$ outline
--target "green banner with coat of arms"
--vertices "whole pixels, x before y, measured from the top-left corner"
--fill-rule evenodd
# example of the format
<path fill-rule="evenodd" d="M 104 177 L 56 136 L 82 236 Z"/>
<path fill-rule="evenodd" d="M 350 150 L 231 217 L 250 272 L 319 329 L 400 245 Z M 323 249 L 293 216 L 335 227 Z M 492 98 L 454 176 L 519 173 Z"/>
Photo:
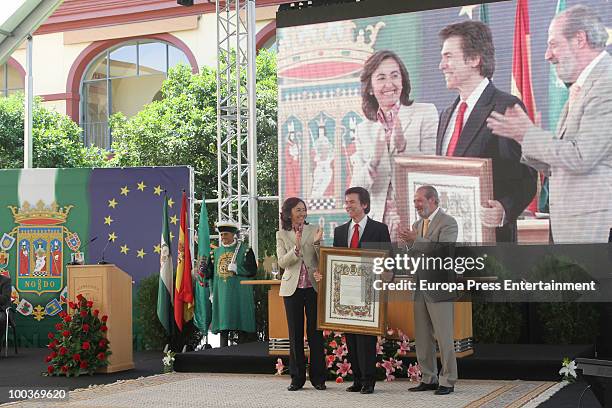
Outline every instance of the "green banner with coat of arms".
<path fill-rule="evenodd" d="M 12 302 L 17 312 L 20 335 L 27 345 L 41 346 L 46 344 L 46 332 L 53 330 L 53 326 L 57 321 L 57 316 L 66 302 L 66 263 L 70 262 L 72 255 L 80 252 L 81 246 L 79 234 L 87 238 L 89 217 L 87 183 L 91 169 L 36 169 L 32 170 L 0 170 L 0 187 L 3 193 L 0 198 L 0 273 L 12 278 Z"/>

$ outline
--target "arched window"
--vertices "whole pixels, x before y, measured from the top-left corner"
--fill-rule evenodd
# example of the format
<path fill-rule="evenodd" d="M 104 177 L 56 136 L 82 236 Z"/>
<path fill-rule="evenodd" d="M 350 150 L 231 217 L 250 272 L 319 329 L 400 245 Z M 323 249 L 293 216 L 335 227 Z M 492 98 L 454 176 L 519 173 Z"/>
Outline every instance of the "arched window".
<path fill-rule="evenodd" d="M 261 45 L 260 49 L 264 49 L 277 53 L 278 51 L 276 39 L 276 35 L 274 35 L 269 38 Z"/>
<path fill-rule="evenodd" d="M 1 65 L 0 66 L 0 96 L 8 96 L 18 91 L 24 91 L 24 78 L 22 74 L 14 67 L 10 64 L 6 63 Z"/>
<path fill-rule="evenodd" d="M 183 51 L 170 44 L 160 41 L 140 40 L 121 44 L 105 51 L 92 60 L 86 70 L 81 83 L 81 126 L 84 131 L 84 143 L 89 146 L 93 145 L 109 149 L 112 139 L 108 124 L 109 116 L 120 111 L 129 117 L 140 111 L 144 105 L 160 98 L 158 94 L 170 68 L 178 64 L 191 65 Z"/>
<path fill-rule="evenodd" d="M 276 41 L 276 20 L 273 20 L 258 31 L 256 38 L 256 50 L 266 49 L 271 51 L 277 53 L 278 49 Z"/>

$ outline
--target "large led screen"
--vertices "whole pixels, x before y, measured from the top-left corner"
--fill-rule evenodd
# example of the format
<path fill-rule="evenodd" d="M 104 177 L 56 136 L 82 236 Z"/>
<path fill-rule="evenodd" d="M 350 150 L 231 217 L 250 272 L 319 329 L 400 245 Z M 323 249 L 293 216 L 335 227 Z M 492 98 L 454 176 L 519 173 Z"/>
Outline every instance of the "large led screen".
<path fill-rule="evenodd" d="M 371 217 L 388 225 L 394 239 L 399 231 L 418 219 L 412 203 L 415 190 L 424 183 L 434 185 L 440 191 L 440 205 L 459 221 L 459 242 L 499 242 L 548 243 L 551 236 L 555 243 L 607 242 L 612 224 L 612 66 L 611 48 L 612 6 L 606 0 L 562 1 L 546 0 L 526 1 L 520 0 L 384 15 L 278 28 L 277 34 L 279 99 L 278 118 L 280 200 L 295 196 L 306 200 L 310 222 L 324 226 L 324 241 L 329 244 L 335 227 L 349 220 L 344 208 L 344 191 L 351 186 L 363 186 L 371 193 Z M 521 122 L 523 113 L 536 125 L 526 127 L 517 140 L 495 134 L 489 121 L 494 111 Z M 488 176 L 477 178 L 468 166 L 484 166 Z M 518 103 L 522 111 L 508 109 Z"/>

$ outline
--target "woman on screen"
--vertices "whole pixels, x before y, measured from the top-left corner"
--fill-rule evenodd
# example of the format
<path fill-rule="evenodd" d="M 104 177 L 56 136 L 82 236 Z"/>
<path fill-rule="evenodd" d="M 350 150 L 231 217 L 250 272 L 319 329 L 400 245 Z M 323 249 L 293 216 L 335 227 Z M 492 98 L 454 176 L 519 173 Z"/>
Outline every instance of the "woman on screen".
<path fill-rule="evenodd" d="M 310 350 L 310 360 L 309 379 L 316 390 L 326 390 L 325 382 L 326 376 L 322 332 L 316 329 L 317 325 L 317 285 L 314 274 L 317 270 L 319 246 L 322 238 L 322 231 L 320 227 L 312 226 L 306 222 L 307 210 L 304 201 L 296 197 L 290 197 L 285 200 L 280 213 L 281 229 L 276 234 L 278 265 L 285 270 L 281 282 L 279 295 L 284 298 L 284 302 L 288 326 L 290 346 L 290 367 L 291 383 L 287 390 L 294 391 L 302 388 L 306 380 L 306 374 L 304 350 L 304 314 L 306 314 L 307 337 Z"/>
<path fill-rule="evenodd" d="M 351 185 L 365 187 L 371 194 L 370 218 L 388 224 L 392 240 L 397 237 L 399 226 L 399 216 L 395 202 L 394 169 L 394 157 L 400 155 L 435 155 L 438 114 L 434 104 L 416 103 L 409 99 L 411 89 L 408 71 L 399 57 L 393 51 L 383 50 L 375 53 L 366 60 L 361 76 L 362 109 L 366 120 L 357 126 L 355 137 L 355 160 L 356 164 Z"/>

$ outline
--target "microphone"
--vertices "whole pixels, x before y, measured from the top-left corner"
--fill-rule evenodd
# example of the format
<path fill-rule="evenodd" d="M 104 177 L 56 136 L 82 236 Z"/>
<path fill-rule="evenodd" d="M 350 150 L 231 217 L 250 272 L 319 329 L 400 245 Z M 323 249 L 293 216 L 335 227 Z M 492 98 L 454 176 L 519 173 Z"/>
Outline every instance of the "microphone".
<path fill-rule="evenodd" d="M 105 265 L 109 263 L 104 260 L 104 258 L 105 252 L 108 246 L 112 240 L 109 238 L 106 244 L 103 249 L 103 250 L 101 254 L 101 260 L 97 263 L 100 265 Z"/>
<path fill-rule="evenodd" d="M 92 238 L 87 242 L 85 244 L 82 248 L 79 248 L 80 252 L 88 246 L 98 238 L 98 236 L 96 236 Z M 66 265 L 79 265 L 79 263 L 75 260 L 72 261 Z"/>

